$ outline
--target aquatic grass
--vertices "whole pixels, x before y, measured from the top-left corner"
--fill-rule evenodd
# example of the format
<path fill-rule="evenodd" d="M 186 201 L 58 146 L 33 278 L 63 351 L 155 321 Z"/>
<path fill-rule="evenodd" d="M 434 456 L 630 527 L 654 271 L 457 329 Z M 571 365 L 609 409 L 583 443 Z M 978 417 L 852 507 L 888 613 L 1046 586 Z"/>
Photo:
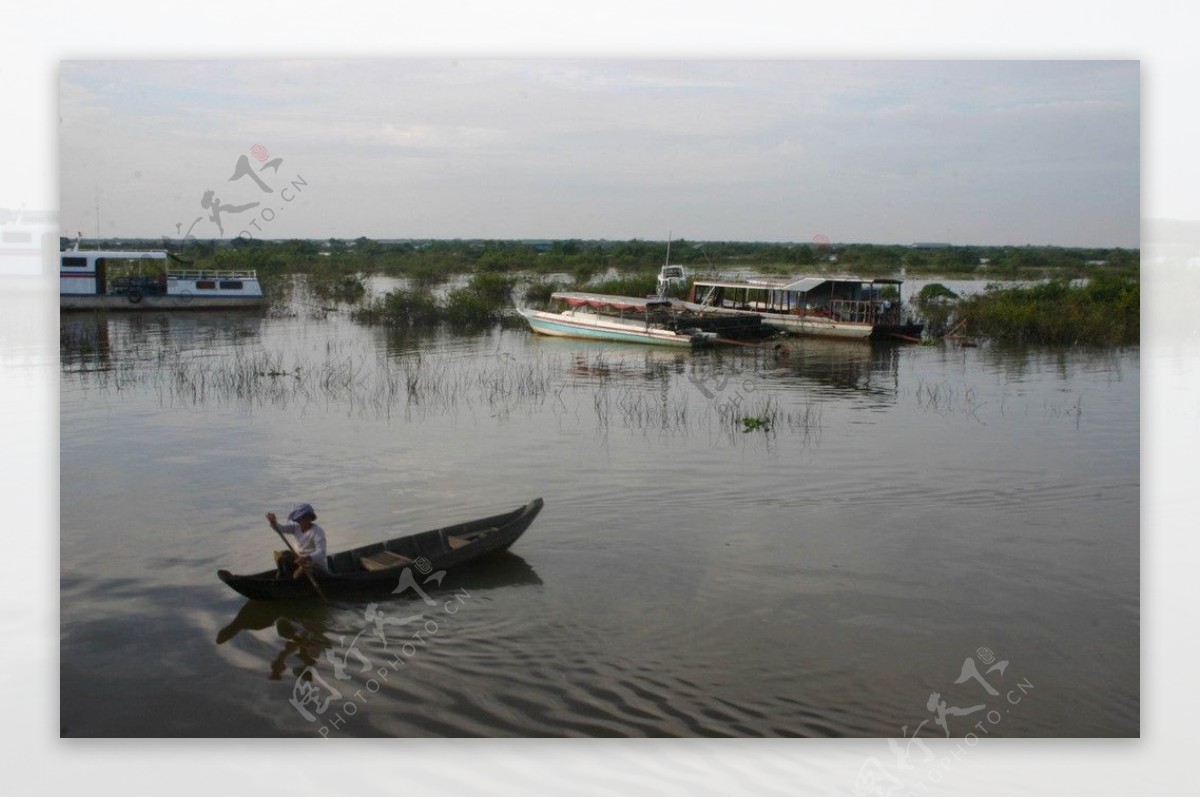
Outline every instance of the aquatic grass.
<path fill-rule="evenodd" d="M 772 428 L 772 419 L 768 417 L 760 417 L 749 416 L 741 418 L 744 432 L 760 431 L 770 432 Z"/>
<path fill-rule="evenodd" d="M 982 425 L 986 425 L 978 415 L 978 411 L 989 403 L 978 401 L 976 389 L 968 386 L 958 388 L 946 382 L 928 383 L 919 379 L 914 392 L 917 405 L 921 409 L 943 415 L 962 413 L 969 416 Z"/>
<path fill-rule="evenodd" d="M 412 289 L 399 289 L 387 292 L 383 297 L 377 299 L 367 307 L 357 309 L 350 314 L 352 319 L 365 324 L 404 327 L 428 325 L 440 321 L 441 311 L 431 292 L 427 288 L 419 287 Z"/>
<path fill-rule="evenodd" d="M 946 334 L 956 313 L 956 306 L 959 295 L 940 283 L 931 283 L 924 286 L 913 301 L 914 310 L 924 322 L 926 335 L 936 339 Z M 926 337 L 921 343 L 932 339 Z"/>
<path fill-rule="evenodd" d="M 585 280 L 577 281 L 572 290 L 613 295 L 637 297 L 654 296 L 657 291 L 657 272 L 629 276 L 619 277 L 595 283 L 591 283 Z"/>
<path fill-rule="evenodd" d="M 194 345 L 161 349 L 147 357 L 126 359 L 102 371 L 63 368 L 85 389 L 110 391 L 149 390 L 166 407 L 232 407 L 250 415 L 265 407 L 304 413 L 316 408 L 392 418 L 398 414 L 409 420 L 474 412 L 501 419 L 516 413 L 547 413 L 558 418 L 592 419 L 598 431 L 607 431 L 612 424 L 629 431 L 687 434 L 707 429 L 729 430 L 743 424 L 741 418 L 762 419 L 764 433 L 797 432 L 808 442 L 821 428 L 818 405 L 783 410 L 775 396 L 758 394 L 741 407 L 697 403 L 700 395 L 686 373 L 686 358 L 663 357 L 658 353 L 618 354 L 603 350 L 583 354 L 541 352 L 519 358 L 502 351 L 491 357 L 412 350 L 397 354 L 329 343 L 316 353 L 293 353 L 260 347 L 253 339 L 235 339 L 216 354 L 199 355 Z"/>
<path fill-rule="evenodd" d="M 955 308 L 958 318 L 965 319 L 967 332 L 999 342 L 1062 345 L 1090 345 L 1123 346 L 1138 344 L 1140 339 L 1140 288 L 1137 280 L 1106 274 L 1097 274 L 1081 286 L 1061 279 L 1035 285 L 1010 288 L 990 287 L 986 292 L 962 299 Z"/>
<path fill-rule="evenodd" d="M 313 272 L 306 275 L 306 288 L 315 297 L 323 301 L 329 302 L 352 303 L 360 301 L 365 297 L 367 290 L 364 275 L 360 273 L 342 274 L 327 272 Z"/>
<path fill-rule="evenodd" d="M 544 309 L 549 306 L 552 294 L 561 289 L 560 283 L 553 280 L 541 280 L 527 284 L 522 294 L 524 306 Z"/>
<path fill-rule="evenodd" d="M 500 320 L 507 309 L 512 307 L 512 293 L 516 283 L 515 278 L 500 273 L 482 272 L 473 275 L 465 286 L 453 289 L 442 299 L 437 299 L 428 288 L 420 286 L 411 289 L 391 291 L 367 306 L 353 311 L 351 318 L 360 323 L 398 327 L 418 327 L 435 325 L 442 322 L 461 327 L 466 327 L 493 324 Z"/>
<path fill-rule="evenodd" d="M 759 430 L 770 434 L 780 417 L 780 412 L 777 399 L 772 395 L 757 394 L 743 400 L 719 402 L 717 406 L 718 417 L 725 428 L 745 432 Z"/>

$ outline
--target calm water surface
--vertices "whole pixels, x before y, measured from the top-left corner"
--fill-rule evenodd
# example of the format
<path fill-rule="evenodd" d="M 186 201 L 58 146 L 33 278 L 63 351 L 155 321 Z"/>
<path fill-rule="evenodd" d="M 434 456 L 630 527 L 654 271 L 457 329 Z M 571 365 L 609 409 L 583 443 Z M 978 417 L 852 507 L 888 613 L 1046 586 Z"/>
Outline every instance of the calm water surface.
<path fill-rule="evenodd" d="M 794 343 L 784 352 L 762 349 L 684 353 L 537 338 L 519 328 L 403 335 L 353 324 L 338 313 L 303 311 L 293 317 L 206 314 L 65 316 L 61 327 L 61 722 L 64 735 L 313 736 L 692 736 L 963 736 L 981 722 L 991 736 L 1131 736 L 1139 733 L 1139 353 Z M 508 556 L 447 578 L 426 604 L 411 593 L 378 603 L 249 603 L 217 580 L 216 570 L 262 571 L 279 543 L 262 514 L 311 501 L 336 550 L 515 508 L 539 495 L 546 508 Z M 742 416 L 763 418 L 770 429 L 743 431 Z"/>

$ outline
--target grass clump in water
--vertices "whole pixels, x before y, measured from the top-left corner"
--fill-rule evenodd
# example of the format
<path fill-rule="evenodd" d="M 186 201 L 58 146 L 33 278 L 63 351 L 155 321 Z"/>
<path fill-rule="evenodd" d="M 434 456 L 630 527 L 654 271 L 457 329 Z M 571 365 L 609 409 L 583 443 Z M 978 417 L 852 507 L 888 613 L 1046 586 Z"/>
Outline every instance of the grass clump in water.
<path fill-rule="evenodd" d="M 654 296 L 657 291 L 657 273 L 646 273 L 607 280 L 596 284 L 577 284 L 573 290 L 612 295 L 639 297 Z"/>
<path fill-rule="evenodd" d="M 969 297 L 958 303 L 957 316 L 966 319 L 967 332 L 1003 342 L 1078 345 L 1136 345 L 1140 339 L 1140 290 L 1138 281 L 1119 276 L 1102 274 L 1091 278 L 1085 285 L 1077 285 L 1065 280 L 1057 280 L 1033 286 L 1010 288 L 991 287 L 985 293 Z"/>
<path fill-rule="evenodd" d="M 322 300 L 349 303 L 359 302 L 366 294 L 366 286 L 362 274 L 337 274 L 326 272 L 314 272 L 307 275 L 307 283 L 309 291 L 315 296 Z"/>
<path fill-rule="evenodd" d="M 499 321 L 507 308 L 512 305 L 512 292 L 516 282 L 514 278 L 499 273 L 485 272 L 473 275 L 467 286 L 449 291 L 445 299 L 439 301 L 428 288 L 419 287 L 408 290 L 391 291 L 368 306 L 352 313 L 352 318 L 359 322 L 397 327 L 430 325 L 443 322 L 464 326 L 490 324 Z"/>
<path fill-rule="evenodd" d="M 741 418 L 741 422 L 743 426 L 743 432 L 750 432 L 757 431 L 770 432 L 772 427 L 772 422 L 771 418 L 763 416 L 746 416 Z"/>
<path fill-rule="evenodd" d="M 442 314 L 445 320 L 453 324 L 462 325 L 476 325 L 493 323 L 499 320 L 506 309 L 512 305 L 512 292 L 516 282 L 514 278 L 496 272 L 483 272 L 474 275 L 466 287 L 450 291 L 442 310 Z"/>
<path fill-rule="evenodd" d="M 409 290 L 394 290 L 375 300 L 370 306 L 356 310 L 350 315 L 354 320 L 365 323 L 389 326 L 417 326 L 435 323 L 440 319 L 441 311 L 431 292 L 426 288 L 416 288 Z"/>

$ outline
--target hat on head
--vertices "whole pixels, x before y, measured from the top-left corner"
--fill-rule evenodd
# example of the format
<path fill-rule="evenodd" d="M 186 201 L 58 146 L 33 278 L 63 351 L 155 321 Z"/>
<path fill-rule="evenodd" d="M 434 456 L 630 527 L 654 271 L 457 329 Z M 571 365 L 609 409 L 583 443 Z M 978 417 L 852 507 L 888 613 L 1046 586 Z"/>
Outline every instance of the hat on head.
<path fill-rule="evenodd" d="M 289 520 L 294 522 L 310 515 L 312 519 L 316 520 L 316 514 L 312 506 L 307 503 L 302 503 L 295 506 L 293 510 L 288 517 Z"/>

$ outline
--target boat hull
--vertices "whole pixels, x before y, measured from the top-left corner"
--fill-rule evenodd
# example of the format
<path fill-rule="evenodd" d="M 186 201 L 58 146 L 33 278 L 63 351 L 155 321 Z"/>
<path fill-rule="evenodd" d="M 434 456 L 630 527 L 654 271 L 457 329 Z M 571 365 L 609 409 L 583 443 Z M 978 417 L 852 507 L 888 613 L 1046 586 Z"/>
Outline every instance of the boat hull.
<path fill-rule="evenodd" d="M 924 330 L 924 324 L 911 322 L 902 324 L 877 324 L 872 331 L 871 340 L 876 341 L 896 341 L 919 342 Z"/>
<path fill-rule="evenodd" d="M 839 321 L 825 316 L 791 316 L 780 314 L 763 313 L 763 325 L 796 335 L 801 335 L 842 339 L 865 340 L 871 336 L 874 325 Z"/>
<path fill-rule="evenodd" d="M 533 331 L 547 336 L 656 345 L 686 348 L 713 343 L 715 335 L 691 334 L 627 323 L 614 319 L 609 319 L 599 314 L 577 314 L 570 316 L 526 309 L 518 309 Z"/>
<path fill-rule="evenodd" d="M 138 297 L 136 301 L 125 295 L 77 295 L 61 294 L 59 308 L 63 311 L 137 311 L 251 309 L 266 307 L 266 297 L 242 296 L 162 295 L 147 295 Z"/>
<path fill-rule="evenodd" d="M 871 336 L 873 328 L 872 324 L 840 321 L 827 316 L 774 313 L 764 309 L 746 310 L 723 308 L 717 312 L 732 315 L 761 316 L 763 326 L 774 330 L 791 334 L 852 340 L 865 340 Z"/>
<path fill-rule="evenodd" d="M 511 512 L 352 549 L 329 557 L 334 566 L 331 573 L 315 575 L 322 592 L 328 599 L 378 597 L 406 591 L 414 578 L 419 585 L 425 575 L 451 569 L 506 550 L 524 533 L 544 506 L 541 498 Z M 248 575 L 237 575 L 225 570 L 218 571 L 218 577 L 238 593 L 248 598 L 263 601 L 294 600 L 321 600 L 312 584 L 305 578 L 294 579 L 280 576 L 274 569 Z M 351 570 L 362 558 L 385 552 L 408 553 L 416 562 L 382 570 Z M 473 534 L 485 533 L 477 540 L 456 549 L 448 542 L 450 538 Z"/>

